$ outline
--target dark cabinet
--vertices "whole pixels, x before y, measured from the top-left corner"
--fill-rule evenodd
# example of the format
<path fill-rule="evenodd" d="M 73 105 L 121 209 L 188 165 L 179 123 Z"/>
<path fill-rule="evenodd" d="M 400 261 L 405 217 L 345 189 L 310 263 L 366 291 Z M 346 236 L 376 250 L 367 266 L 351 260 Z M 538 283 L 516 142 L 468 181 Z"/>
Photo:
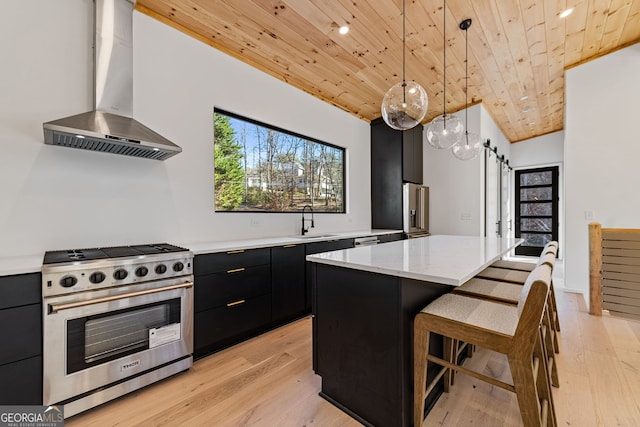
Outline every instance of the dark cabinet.
<path fill-rule="evenodd" d="M 0 277 L 0 342 L 4 343 L 0 347 L 0 378 L 5 386 L 0 388 L 0 404 L 23 405 L 42 405 L 42 313 L 41 290 L 41 273 L 35 273 L 29 274 L 6 276 Z"/>
<path fill-rule="evenodd" d="M 271 319 L 271 257 L 269 248 L 261 248 L 200 255 L 196 255 L 194 262 L 194 355 L 197 359 L 268 329 Z"/>
<path fill-rule="evenodd" d="M 419 125 L 409 131 L 398 131 L 391 128 L 381 118 L 371 122 L 371 191 L 372 213 L 372 228 L 403 229 L 402 208 L 402 186 L 404 182 L 410 182 L 422 184 L 423 159 L 422 154 L 422 136 L 423 126 Z"/>
<path fill-rule="evenodd" d="M 413 426 L 413 338 L 413 317 L 427 304 L 451 290 L 451 286 L 317 263 L 311 263 L 310 271 L 314 280 L 313 355 L 313 370 L 322 377 L 320 394 L 357 417 L 363 424 L 379 426 Z M 432 339 L 430 343 L 430 353 L 439 357 L 442 353 L 442 340 Z M 430 408 L 442 391 L 441 381 L 429 396 L 426 407 Z"/>
<path fill-rule="evenodd" d="M 354 247 L 354 238 L 285 245 L 277 247 L 251 249 L 196 255 L 194 261 L 194 358 L 202 357 L 305 315 L 311 312 L 311 281 L 307 270 L 306 255 Z M 379 236 L 380 243 L 403 238 L 400 233 Z"/>
<path fill-rule="evenodd" d="M 42 354 L 42 349 L 41 339 L 42 335 L 41 304 L 31 304 L 24 306 L 9 308 L 0 311 L 0 340 L 3 344 L 0 353 L 0 365 L 9 363 Z"/>
<path fill-rule="evenodd" d="M 272 299 L 272 320 L 277 323 L 285 322 L 304 315 L 307 311 L 305 283 L 305 246 L 301 244 L 296 245 L 292 244 L 279 247 L 274 247 L 271 249 Z"/>
<path fill-rule="evenodd" d="M 30 274 L 25 274 L 6 276 L 0 277 L 0 310 L 2 309 L 33 304 L 41 304 L 42 292 L 41 273 L 32 273 Z"/>
<path fill-rule="evenodd" d="M 197 285 L 194 301 L 194 311 L 198 312 L 228 304 L 235 305 L 239 305 L 243 301 L 255 296 L 267 294 L 271 293 L 270 282 L 267 278 L 271 272 L 268 264 L 264 265 L 243 267 L 222 272 L 198 276 Z"/>
<path fill-rule="evenodd" d="M 399 132 L 392 129 L 382 119 L 371 122 L 371 194 L 372 228 L 403 229 L 402 219 L 402 165 L 402 140 Z"/>
<path fill-rule="evenodd" d="M 42 379 L 42 356 L 40 355 L 0 366 L 0 378 L 3 385 L 0 389 L 0 404 L 5 405 L 42 405 L 43 384 Z"/>
<path fill-rule="evenodd" d="M 354 239 L 350 238 L 351 239 L 328 240 L 330 241 L 315 242 L 306 244 L 306 253 L 307 255 L 344 249 L 353 248 L 354 246 Z"/>
<path fill-rule="evenodd" d="M 242 304 L 230 305 L 225 305 L 195 313 L 194 318 L 194 358 L 202 357 L 256 335 L 266 329 L 271 317 L 270 302 L 270 297 L 268 294 L 244 300 Z"/>
<path fill-rule="evenodd" d="M 338 240 L 334 240 L 319 242 L 314 242 L 306 244 L 306 253 L 307 255 L 344 249 L 353 248 L 354 246 L 354 239 L 340 239 Z M 310 269 L 306 269 L 306 284 L 305 288 L 306 302 L 306 309 L 309 313 L 312 308 L 312 285 Z"/>
<path fill-rule="evenodd" d="M 235 250 L 223 252 L 200 255 L 196 256 L 194 262 L 194 275 L 201 275 L 226 271 L 233 270 L 249 266 L 264 265 L 270 263 L 270 253 L 269 248 L 257 248 L 259 249 Z"/>
<path fill-rule="evenodd" d="M 401 132 L 402 134 L 402 141 L 403 153 L 402 157 L 403 161 L 403 181 L 419 184 L 423 184 L 423 128 L 421 124 L 409 130 Z"/>
<path fill-rule="evenodd" d="M 380 244 L 390 242 L 401 240 L 403 239 L 403 234 L 401 233 L 395 233 L 391 234 L 387 234 L 378 236 L 378 240 Z"/>

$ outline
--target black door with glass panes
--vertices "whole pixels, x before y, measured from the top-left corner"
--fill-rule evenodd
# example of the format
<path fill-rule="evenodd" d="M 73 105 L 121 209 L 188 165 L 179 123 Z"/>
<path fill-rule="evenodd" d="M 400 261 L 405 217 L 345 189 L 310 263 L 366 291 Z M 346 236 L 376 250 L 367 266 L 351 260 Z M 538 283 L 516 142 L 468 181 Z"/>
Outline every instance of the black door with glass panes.
<path fill-rule="evenodd" d="M 515 229 L 515 237 L 524 239 L 523 243 L 515 249 L 515 255 L 539 256 L 543 248 L 549 241 L 558 240 L 558 166 L 523 170 L 515 170 L 515 204 L 516 208 Z"/>

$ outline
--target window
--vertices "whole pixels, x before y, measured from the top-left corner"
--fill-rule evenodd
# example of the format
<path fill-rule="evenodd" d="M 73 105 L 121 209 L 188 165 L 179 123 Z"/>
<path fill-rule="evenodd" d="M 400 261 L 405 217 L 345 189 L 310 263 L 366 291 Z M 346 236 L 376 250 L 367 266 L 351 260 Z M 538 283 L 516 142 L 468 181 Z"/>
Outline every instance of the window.
<path fill-rule="evenodd" d="M 311 205 L 315 212 L 345 213 L 345 149 L 215 108 L 214 113 L 214 176 L 215 210 L 231 212 L 300 212 L 305 205 Z"/>

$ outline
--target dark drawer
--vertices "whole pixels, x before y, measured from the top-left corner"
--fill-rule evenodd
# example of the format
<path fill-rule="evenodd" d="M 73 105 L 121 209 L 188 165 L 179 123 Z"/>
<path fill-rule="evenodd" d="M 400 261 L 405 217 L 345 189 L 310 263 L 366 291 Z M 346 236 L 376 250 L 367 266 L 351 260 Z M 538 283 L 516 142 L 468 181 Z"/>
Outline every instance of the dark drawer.
<path fill-rule="evenodd" d="M 41 348 L 42 337 L 41 304 L 30 305 L 0 310 L 0 344 L 0 365 L 24 359 L 42 354 Z"/>
<path fill-rule="evenodd" d="M 240 250 L 208 254 L 196 255 L 194 262 L 194 274 L 199 275 L 215 273 L 225 271 L 232 269 L 261 265 L 270 263 L 270 248 L 258 248 L 260 249 Z"/>
<path fill-rule="evenodd" d="M 195 276 L 194 310 L 198 312 L 235 302 L 239 300 L 246 299 L 261 295 L 266 294 L 271 292 L 271 270 L 270 265 L 260 265 L 262 266 L 233 269 L 219 273 Z"/>
<path fill-rule="evenodd" d="M 312 254 L 337 250 L 352 248 L 354 247 L 354 239 L 341 239 L 339 240 L 334 240 L 319 242 L 314 242 L 306 244 L 306 254 Z"/>
<path fill-rule="evenodd" d="M 41 292 L 42 286 L 40 273 L 31 273 L 28 274 L 5 276 L 0 277 L 0 309 L 14 307 L 24 305 L 41 303 Z"/>
<path fill-rule="evenodd" d="M 397 233 L 393 234 L 389 234 L 377 236 L 379 241 L 379 243 L 384 243 L 402 240 L 402 233 Z"/>
<path fill-rule="evenodd" d="M 3 385 L 0 389 L 0 403 L 3 405 L 42 405 L 42 360 L 41 356 L 37 356 L 9 364 L 0 365 L 0 376 Z"/>
<path fill-rule="evenodd" d="M 250 332 L 265 329 L 271 320 L 271 298 L 269 294 L 255 298 L 248 299 L 241 303 L 230 306 L 224 306 L 196 313 L 194 321 L 194 348 L 197 355 L 201 349 L 217 347 L 221 348 L 235 341 L 243 338 Z"/>

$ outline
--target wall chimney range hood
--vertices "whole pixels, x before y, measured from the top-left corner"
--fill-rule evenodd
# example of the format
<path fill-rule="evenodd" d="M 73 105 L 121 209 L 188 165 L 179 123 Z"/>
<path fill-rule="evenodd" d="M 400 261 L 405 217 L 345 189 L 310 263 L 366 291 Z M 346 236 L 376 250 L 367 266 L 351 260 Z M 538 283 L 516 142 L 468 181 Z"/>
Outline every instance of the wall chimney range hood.
<path fill-rule="evenodd" d="M 45 144 L 160 160 L 164 160 L 181 152 L 181 148 L 139 122 L 133 119 L 133 70 L 132 25 L 135 0 L 95 0 L 94 80 L 95 110 L 44 123 L 43 125 Z"/>

